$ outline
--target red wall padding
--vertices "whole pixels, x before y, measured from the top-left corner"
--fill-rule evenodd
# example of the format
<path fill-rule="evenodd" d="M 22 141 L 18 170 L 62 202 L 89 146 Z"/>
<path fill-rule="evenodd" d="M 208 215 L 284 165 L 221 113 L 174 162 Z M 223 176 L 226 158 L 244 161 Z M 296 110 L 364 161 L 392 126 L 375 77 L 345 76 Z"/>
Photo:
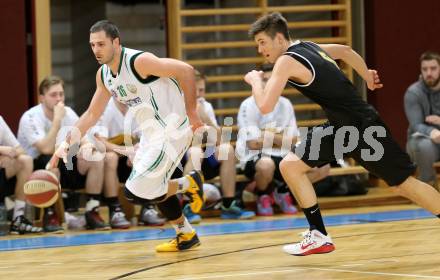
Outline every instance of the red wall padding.
<path fill-rule="evenodd" d="M 436 0 L 412 1 L 390 0 L 365 0 L 366 53 L 368 66 L 377 69 L 384 84 L 384 88 L 377 92 L 368 94 L 368 101 L 374 105 L 390 128 L 394 137 L 402 147 L 405 147 L 408 123 L 403 108 L 403 97 L 407 87 L 418 79 L 420 72 L 419 56 L 426 50 L 432 50 L 440 52 L 440 1 Z"/>

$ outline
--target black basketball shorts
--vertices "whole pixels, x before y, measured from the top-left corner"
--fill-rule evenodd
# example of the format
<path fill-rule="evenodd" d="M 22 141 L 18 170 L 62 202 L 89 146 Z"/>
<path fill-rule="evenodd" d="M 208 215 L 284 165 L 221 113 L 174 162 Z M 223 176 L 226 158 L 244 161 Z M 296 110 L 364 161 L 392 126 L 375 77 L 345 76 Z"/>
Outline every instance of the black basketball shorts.
<path fill-rule="evenodd" d="M 401 184 L 410 176 L 414 174 L 416 167 L 411 161 L 407 153 L 403 151 L 397 143 L 393 139 L 389 129 L 379 117 L 376 120 L 370 121 L 357 126 L 333 126 L 328 123 L 309 129 L 305 139 L 301 139 L 301 143 L 292 148 L 293 152 L 299 157 L 308 165 L 312 167 L 318 167 L 341 158 L 347 157 L 351 157 L 370 172 L 378 177 L 383 179 L 391 186 L 395 186 Z M 356 133 L 352 133 L 353 129 L 358 131 L 358 140 L 354 141 L 356 138 Z"/>

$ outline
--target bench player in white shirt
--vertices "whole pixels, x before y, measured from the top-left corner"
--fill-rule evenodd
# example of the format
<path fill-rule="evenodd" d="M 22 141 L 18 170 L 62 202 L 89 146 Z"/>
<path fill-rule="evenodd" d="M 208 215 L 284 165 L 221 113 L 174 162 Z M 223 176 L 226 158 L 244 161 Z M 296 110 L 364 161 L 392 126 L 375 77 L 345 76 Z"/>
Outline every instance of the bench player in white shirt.
<path fill-rule="evenodd" d="M 96 75 L 97 88 L 88 109 L 75 125 L 82 135 L 97 122 L 112 95 L 123 103 L 129 106 L 142 129 L 140 144 L 133 161 L 133 170 L 125 185 L 124 191 L 127 198 L 134 202 L 144 203 L 150 201 L 156 202 L 160 210 L 175 228 L 177 237 L 169 242 L 158 245 L 156 251 L 165 252 L 186 250 L 198 246 L 200 242 L 195 231 L 183 215 L 176 193 L 184 193 L 190 197 L 190 204 L 194 212 L 199 212 L 203 204 L 203 176 L 197 172 L 192 172 L 184 177 L 168 181 L 171 175 L 182 157 L 190 145 L 192 138 L 192 131 L 203 126 L 196 112 L 196 93 L 193 67 L 183 62 L 167 58 L 158 58 L 154 54 L 121 47 L 118 28 L 111 22 L 104 20 L 96 23 L 90 28 L 90 45 L 98 63 L 102 64 Z M 50 162 L 52 166 L 56 161 L 56 157 L 66 159 L 69 146 L 76 140 L 72 133 L 66 138 L 66 142 L 58 149 L 56 155 Z"/>
<path fill-rule="evenodd" d="M 11 234 L 41 233 L 42 228 L 34 227 L 30 221 L 26 219 L 24 214 L 26 202 L 25 203 L 24 184 L 31 174 L 33 169 L 33 164 L 32 157 L 26 154 L 24 150 L 20 145 L 16 138 L 2 117 L 0 115 L 0 199 L 0 203 L 3 203 L 5 196 L 15 194 L 15 203 L 13 215 L 13 220 L 11 224 L 10 231 Z"/>
<path fill-rule="evenodd" d="M 69 107 L 64 104 L 65 97 L 64 90 L 64 82 L 59 76 L 46 76 L 38 87 L 40 104 L 37 105 L 24 112 L 20 120 L 18 132 L 18 141 L 27 152 L 34 160 L 34 169 L 43 169 L 56 150 L 56 146 L 62 142 L 67 132 L 68 127 L 74 125 L 79 118 L 77 114 Z M 51 170 L 59 177 L 62 188 L 73 189 L 81 188 L 85 187 L 85 191 L 87 195 L 87 199 L 85 216 L 86 220 L 86 227 L 89 229 L 109 229 L 109 227 L 99 215 L 99 210 L 100 198 L 103 186 L 103 173 L 104 165 L 102 161 L 88 161 L 83 158 L 82 153 L 87 145 L 80 146 L 80 156 L 72 158 L 72 170 L 67 169 L 63 164 L 56 166 Z M 45 213 L 43 223 L 43 227 L 46 232 L 54 232 L 59 233 L 63 232 L 59 219 L 63 219 L 63 217 L 58 217 L 52 206 L 44 209 Z"/>

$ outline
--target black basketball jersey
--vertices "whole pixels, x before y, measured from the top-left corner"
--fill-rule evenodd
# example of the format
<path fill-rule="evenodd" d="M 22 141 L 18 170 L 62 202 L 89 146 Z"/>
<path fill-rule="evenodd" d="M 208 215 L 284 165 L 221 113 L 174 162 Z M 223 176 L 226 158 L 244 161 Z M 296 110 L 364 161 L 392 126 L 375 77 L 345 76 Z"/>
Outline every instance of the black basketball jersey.
<path fill-rule="evenodd" d="M 337 126 L 344 125 L 358 125 L 362 123 L 375 120 L 378 116 L 377 112 L 372 106 L 365 102 L 357 92 L 354 86 L 339 68 L 335 61 L 327 55 L 325 51 L 316 44 L 312 42 L 295 41 L 287 50 L 283 55 L 288 55 L 300 62 L 312 72 L 312 80 L 306 84 L 301 84 L 289 79 L 288 83 L 297 89 L 306 96 L 321 106 L 325 112 L 330 123 Z"/>

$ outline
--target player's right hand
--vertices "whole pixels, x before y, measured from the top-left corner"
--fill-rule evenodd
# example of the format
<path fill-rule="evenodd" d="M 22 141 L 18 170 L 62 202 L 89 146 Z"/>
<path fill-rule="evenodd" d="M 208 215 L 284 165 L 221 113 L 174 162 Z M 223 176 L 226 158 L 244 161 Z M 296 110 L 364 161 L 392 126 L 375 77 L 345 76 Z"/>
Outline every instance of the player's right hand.
<path fill-rule="evenodd" d="M 61 120 L 64 118 L 66 112 L 64 102 L 60 101 L 54 107 L 54 119 Z"/>
<path fill-rule="evenodd" d="M 261 81 L 263 80 L 263 76 L 264 72 L 262 71 L 252 70 L 246 74 L 244 78 L 245 82 L 252 86 L 252 84 L 256 81 Z"/>
<path fill-rule="evenodd" d="M 366 80 L 368 89 L 372 90 L 373 91 L 376 89 L 382 88 L 383 86 L 383 85 L 380 80 L 379 76 L 376 70 L 370 69 L 368 71 L 368 75 Z"/>

